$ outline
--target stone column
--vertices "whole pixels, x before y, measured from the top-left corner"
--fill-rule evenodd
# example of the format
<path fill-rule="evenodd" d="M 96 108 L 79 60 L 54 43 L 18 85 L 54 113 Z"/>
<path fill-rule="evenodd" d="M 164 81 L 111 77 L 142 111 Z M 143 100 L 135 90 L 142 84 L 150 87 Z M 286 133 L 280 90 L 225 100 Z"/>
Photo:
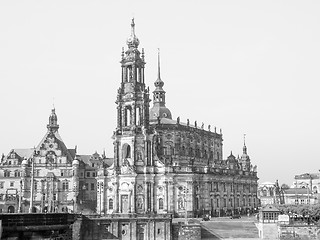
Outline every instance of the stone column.
<path fill-rule="evenodd" d="M 154 207 L 155 198 L 154 197 L 154 191 L 155 193 L 154 188 L 154 181 L 151 181 L 150 184 L 150 195 L 151 199 L 150 197 L 151 203 L 151 207 L 150 211 L 153 212 L 154 212 L 155 208 Z"/>
<path fill-rule="evenodd" d="M 166 209 L 167 214 L 169 211 L 169 199 L 168 192 L 169 194 L 168 187 L 168 181 L 165 181 L 165 187 L 164 192 L 165 190 L 164 199 L 165 204 L 164 209 Z"/>
<path fill-rule="evenodd" d="M 115 194 L 114 205 L 116 206 L 114 206 L 115 208 L 115 212 L 118 213 L 119 213 L 119 192 L 118 183 L 115 183 L 114 188 L 115 186 L 115 192 L 114 190 Z"/>
<path fill-rule="evenodd" d="M 135 213 L 135 208 L 136 204 L 135 200 L 136 196 L 135 191 L 135 182 L 132 182 L 132 185 L 133 187 L 131 191 L 131 197 L 132 195 L 131 200 L 131 213 Z"/>

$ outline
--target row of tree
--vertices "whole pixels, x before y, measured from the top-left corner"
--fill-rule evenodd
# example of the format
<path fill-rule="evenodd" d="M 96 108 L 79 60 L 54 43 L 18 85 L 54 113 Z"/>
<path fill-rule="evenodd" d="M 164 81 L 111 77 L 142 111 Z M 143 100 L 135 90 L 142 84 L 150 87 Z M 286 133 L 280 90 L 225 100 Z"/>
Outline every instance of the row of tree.
<path fill-rule="evenodd" d="M 276 207 L 280 210 L 281 214 L 296 215 L 304 217 L 310 217 L 315 219 L 319 219 L 320 217 L 320 204 L 304 205 L 294 205 L 284 204 L 282 205 L 278 205 L 274 206 Z"/>

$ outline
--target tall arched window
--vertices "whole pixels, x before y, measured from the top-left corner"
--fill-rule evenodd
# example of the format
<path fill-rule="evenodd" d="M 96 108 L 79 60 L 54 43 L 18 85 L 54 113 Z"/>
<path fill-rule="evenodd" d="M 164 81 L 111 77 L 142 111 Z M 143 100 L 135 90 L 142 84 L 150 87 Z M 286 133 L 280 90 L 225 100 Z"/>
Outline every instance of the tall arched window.
<path fill-rule="evenodd" d="M 185 146 L 182 146 L 182 148 L 181 155 L 184 156 L 185 154 Z"/>
<path fill-rule="evenodd" d="M 131 150 L 130 145 L 127 145 L 126 150 L 125 158 L 126 157 L 127 158 L 131 158 Z"/>
<path fill-rule="evenodd" d="M 113 200 L 111 197 L 109 200 L 109 210 L 113 210 Z"/>
<path fill-rule="evenodd" d="M 141 123 L 141 118 L 140 115 L 141 117 L 141 112 L 139 107 L 137 107 L 136 110 L 136 125 L 140 125 Z"/>
<path fill-rule="evenodd" d="M 129 126 L 131 123 L 131 108 L 127 107 L 125 110 L 125 126 Z"/>
<path fill-rule="evenodd" d="M 164 207 L 163 198 L 159 198 L 159 210 L 163 210 Z"/>

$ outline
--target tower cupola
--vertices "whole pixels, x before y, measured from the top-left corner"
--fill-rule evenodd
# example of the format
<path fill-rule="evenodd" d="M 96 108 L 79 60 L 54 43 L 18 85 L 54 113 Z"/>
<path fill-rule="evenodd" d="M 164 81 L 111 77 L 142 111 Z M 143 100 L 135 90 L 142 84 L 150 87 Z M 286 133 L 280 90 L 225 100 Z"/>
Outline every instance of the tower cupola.
<path fill-rule="evenodd" d="M 49 117 L 49 124 L 47 126 L 48 130 L 52 132 L 56 132 L 59 128 L 59 125 L 57 123 L 57 116 L 55 112 L 55 109 L 53 108 L 50 116 Z"/>
<path fill-rule="evenodd" d="M 133 17 L 131 24 L 131 34 L 127 39 L 127 44 L 129 48 L 136 48 L 138 47 L 140 42 L 138 38 L 136 37 L 135 32 L 135 26 L 134 19 Z"/>
<path fill-rule="evenodd" d="M 158 117 L 172 119 L 172 116 L 170 111 L 165 105 L 165 93 L 166 93 L 163 89 L 164 83 L 161 79 L 160 72 L 160 50 L 158 53 L 158 77 L 156 81 L 154 82 L 155 88 L 153 92 L 153 106 L 150 110 L 150 120 L 156 120 Z"/>

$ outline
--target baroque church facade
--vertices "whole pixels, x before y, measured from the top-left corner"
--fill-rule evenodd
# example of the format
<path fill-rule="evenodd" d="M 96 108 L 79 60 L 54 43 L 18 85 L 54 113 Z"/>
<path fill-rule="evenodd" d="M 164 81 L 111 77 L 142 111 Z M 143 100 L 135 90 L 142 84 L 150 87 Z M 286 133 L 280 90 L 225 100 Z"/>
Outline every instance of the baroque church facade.
<path fill-rule="evenodd" d="M 131 34 L 127 41 L 128 49 L 122 51 L 121 68 L 121 80 L 117 95 L 117 126 L 113 134 L 114 148 L 114 161 L 109 167 L 101 168 L 98 172 L 97 181 L 100 191 L 97 192 L 97 212 L 109 218 L 119 217 L 115 226 L 124 226 L 124 232 L 149 229 L 145 222 L 138 223 L 139 227 L 133 229 L 128 225 L 122 223 L 128 220 L 122 220 L 120 216 L 143 217 L 150 219 L 155 216 L 169 214 L 175 217 L 195 217 L 206 213 L 215 216 L 223 216 L 228 214 L 252 212 L 258 207 L 257 192 L 257 168 L 252 166 L 251 161 L 247 153 L 247 148 L 244 143 L 242 156 L 237 158 L 231 154 L 227 159 L 223 161 L 223 142 L 222 133 L 208 126 L 208 130 L 204 130 L 204 125 L 198 126 L 196 121 L 192 126 L 188 119 L 186 123 L 181 122 L 179 117 L 173 121 L 171 112 L 166 106 L 164 84 L 160 76 L 160 60 L 158 55 L 158 77 L 154 84 L 156 89 L 152 92 L 153 105 L 150 109 L 149 89 L 146 85 L 144 71 L 145 67 L 144 50 L 140 51 L 138 47 L 140 42 L 135 33 L 135 25 L 132 19 L 131 28 Z M 160 234 L 165 229 L 157 229 Z M 119 232 L 119 228 L 114 231 Z"/>

